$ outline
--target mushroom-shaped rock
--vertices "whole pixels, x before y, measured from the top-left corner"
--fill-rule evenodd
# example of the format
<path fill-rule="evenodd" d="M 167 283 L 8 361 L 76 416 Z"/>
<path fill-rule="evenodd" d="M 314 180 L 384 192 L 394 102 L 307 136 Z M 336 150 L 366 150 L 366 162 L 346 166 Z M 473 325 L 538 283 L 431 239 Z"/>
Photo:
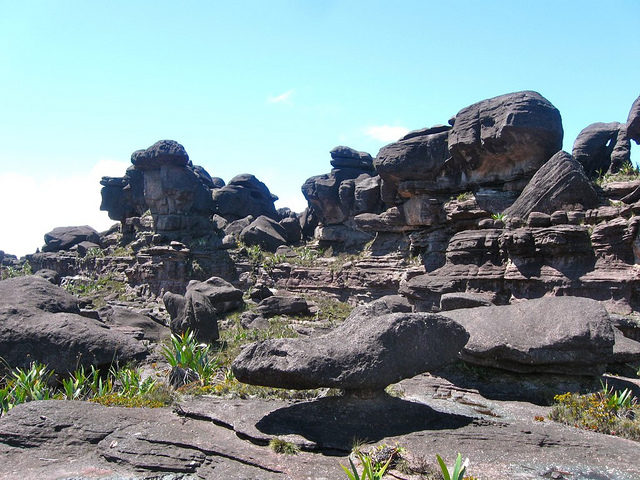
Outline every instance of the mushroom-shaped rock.
<path fill-rule="evenodd" d="M 390 384 L 436 368 L 453 360 L 468 340 L 468 333 L 457 323 L 437 314 L 421 313 L 396 313 L 369 319 L 354 316 L 327 334 L 312 338 L 272 339 L 248 345 L 233 362 L 232 368 L 235 375 L 242 382 L 266 386 L 299 389 L 326 387 L 340 388 L 349 391 L 380 391 Z"/>
<path fill-rule="evenodd" d="M 332 159 L 330 163 L 333 167 L 340 168 L 357 168 L 367 170 L 373 170 L 373 159 L 369 153 L 357 151 L 347 146 L 335 146 L 330 152 Z"/>

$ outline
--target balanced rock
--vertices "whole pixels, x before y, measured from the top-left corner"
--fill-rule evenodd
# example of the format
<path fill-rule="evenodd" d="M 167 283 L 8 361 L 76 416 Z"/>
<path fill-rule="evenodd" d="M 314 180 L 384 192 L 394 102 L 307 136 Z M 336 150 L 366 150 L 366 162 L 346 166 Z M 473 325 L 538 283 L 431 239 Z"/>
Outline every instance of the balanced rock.
<path fill-rule="evenodd" d="M 449 319 L 435 314 L 425 314 L 398 313 L 381 316 L 372 320 L 355 316 L 328 333 L 315 338 L 273 339 L 248 345 L 233 362 L 232 368 L 235 375 L 242 382 L 266 386 L 299 389 L 333 387 L 353 391 L 380 391 L 388 385 L 438 367 L 454 359 L 468 339 L 468 334 L 460 325 Z"/>
<path fill-rule="evenodd" d="M 330 163 L 333 167 L 340 168 L 357 168 L 367 170 L 373 170 L 373 159 L 369 153 L 357 151 L 347 146 L 335 146 L 330 152 L 332 159 Z"/>
<path fill-rule="evenodd" d="M 469 363 L 522 373 L 542 373 L 580 375 L 600 375 L 613 354 L 614 334 L 608 313 L 600 303 L 591 299 L 576 297 L 546 297 L 504 306 L 495 306 L 449 311 L 443 314 L 464 326 L 470 334 L 469 341 L 461 352 L 462 359 Z"/>
<path fill-rule="evenodd" d="M 82 242 L 87 241 L 92 242 L 96 244 L 100 243 L 99 233 L 88 225 L 80 226 L 58 227 L 44 235 L 45 246 L 41 249 L 45 252 L 53 252 L 63 250 L 68 250 L 72 247 Z"/>
<path fill-rule="evenodd" d="M 189 282 L 184 296 L 168 292 L 163 295 L 163 301 L 171 319 L 171 331 L 180 335 L 188 329 L 192 331 L 200 342 L 210 342 L 219 338 L 217 319 L 220 314 L 239 308 L 244 305 L 243 292 L 221 278 L 212 277 L 203 282 L 193 280 Z"/>
<path fill-rule="evenodd" d="M 595 207 L 599 203 L 597 194 L 579 162 L 566 152 L 561 151 L 556 154 L 538 170 L 517 199 L 504 213 L 509 217 L 527 218 L 531 212 L 538 212 L 550 214 L 558 210 L 574 210 L 579 208 L 586 209 Z"/>
<path fill-rule="evenodd" d="M 81 366 L 107 366 L 115 362 L 125 363 L 142 359 L 148 352 L 144 346 L 127 335 L 115 331 L 99 321 L 79 315 L 78 300 L 63 289 L 38 276 L 24 276 L 0 281 L 0 350 L 3 360 L 12 367 L 28 368 L 31 362 L 40 362 L 57 372 L 63 374 L 74 370 Z"/>

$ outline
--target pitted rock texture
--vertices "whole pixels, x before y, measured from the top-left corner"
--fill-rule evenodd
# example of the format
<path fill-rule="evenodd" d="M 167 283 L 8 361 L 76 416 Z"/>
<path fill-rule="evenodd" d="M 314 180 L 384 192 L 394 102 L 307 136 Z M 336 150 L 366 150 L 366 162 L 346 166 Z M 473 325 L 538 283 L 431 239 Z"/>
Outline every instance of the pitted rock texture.
<path fill-rule="evenodd" d="M 590 299 L 575 297 L 548 297 L 502 306 L 493 306 L 449 311 L 442 314 L 465 326 L 471 337 L 461 352 L 462 359 L 469 363 L 497 368 L 515 372 L 579 375 L 600 375 L 613 355 L 614 333 L 608 313 L 600 303 Z"/>
<path fill-rule="evenodd" d="M 353 316 L 327 334 L 311 338 L 274 339 L 252 344 L 244 348 L 232 365 L 234 374 L 242 382 L 267 386 L 298 389 L 332 387 L 348 390 L 371 391 L 381 390 L 390 384 L 442 365 L 454 359 L 468 339 L 468 335 L 463 328 L 454 322 L 434 314 L 420 314 L 398 313 L 377 317 L 374 321 L 364 316 Z"/>

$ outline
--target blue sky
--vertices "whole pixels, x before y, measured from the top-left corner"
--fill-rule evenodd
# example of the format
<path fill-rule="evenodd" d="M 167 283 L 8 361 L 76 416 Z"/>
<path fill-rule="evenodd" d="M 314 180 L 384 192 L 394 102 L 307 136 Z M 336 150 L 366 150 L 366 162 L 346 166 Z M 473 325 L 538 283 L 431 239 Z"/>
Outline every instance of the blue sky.
<path fill-rule="evenodd" d="M 373 154 L 406 130 L 444 123 L 464 106 L 489 97 L 525 89 L 538 90 L 561 111 L 565 130 L 565 149 L 569 150 L 579 130 L 596 121 L 625 121 L 632 102 L 640 93 L 640 68 L 638 63 L 640 3 L 636 0 L 611 2 L 591 1 L 449 1 L 236 1 L 0 1 L 0 249 L 23 255 L 42 245 L 42 235 L 56 226 L 88 223 L 101 230 L 111 223 L 99 208 L 99 176 L 123 174 L 132 151 L 149 146 L 159 139 L 172 138 L 183 144 L 194 162 L 226 180 L 239 173 L 253 173 L 283 200 L 277 206 L 305 207 L 299 188 L 307 177 L 330 171 L 328 150 L 342 143 Z"/>

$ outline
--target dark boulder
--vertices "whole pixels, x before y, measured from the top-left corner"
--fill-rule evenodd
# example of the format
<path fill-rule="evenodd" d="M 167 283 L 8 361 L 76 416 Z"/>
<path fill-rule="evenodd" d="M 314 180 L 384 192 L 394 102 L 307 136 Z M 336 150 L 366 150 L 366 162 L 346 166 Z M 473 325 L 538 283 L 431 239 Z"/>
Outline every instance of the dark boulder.
<path fill-rule="evenodd" d="M 49 269 L 40 269 L 34 273 L 34 275 L 43 278 L 53 284 L 59 286 L 61 281 L 61 276 L 57 271 Z"/>
<path fill-rule="evenodd" d="M 194 333 L 200 342 L 210 342 L 219 338 L 217 318 L 220 314 L 237 309 L 244 305 L 243 292 L 221 278 L 213 277 L 203 282 L 192 280 L 188 285 L 184 296 L 168 292 L 164 294 L 163 300 L 171 318 L 171 332 L 178 334 L 182 334 L 188 329 Z"/>
<path fill-rule="evenodd" d="M 613 354 L 614 334 L 608 313 L 600 303 L 594 300 L 577 297 L 546 297 L 504 306 L 482 307 L 444 312 L 443 314 L 464 326 L 471 336 L 461 355 L 463 360 L 469 363 L 524 373 L 544 373 L 578 375 L 600 375 Z"/>
<path fill-rule="evenodd" d="M 250 225 L 243 229 L 239 236 L 241 240 L 248 245 L 257 245 L 266 250 L 271 252 L 275 252 L 278 246 L 286 244 L 287 232 L 277 222 L 266 216 L 258 216 Z"/>
<path fill-rule="evenodd" d="M 63 250 L 68 250 L 72 247 L 84 241 L 88 241 L 99 245 L 100 239 L 99 234 L 96 230 L 89 226 L 83 226 L 57 227 L 44 235 L 45 246 L 41 250 L 45 252 L 53 252 Z"/>
<path fill-rule="evenodd" d="M 245 217 L 231 222 L 226 225 L 223 229 L 226 235 L 240 235 L 241 232 L 252 223 L 256 219 L 251 215 Z"/>
<path fill-rule="evenodd" d="M 318 225 L 318 218 L 313 209 L 307 207 L 300 215 L 299 220 L 303 239 L 309 239 L 313 238 L 315 229 Z"/>
<path fill-rule="evenodd" d="M 550 214 L 558 210 L 572 210 L 593 208 L 598 205 L 598 196 L 579 162 L 566 152 L 561 151 L 556 154 L 538 170 L 517 199 L 504 213 L 509 217 L 527 218 L 531 212 L 538 212 Z"/>
<path fill-rule="evenodd" d="M 373 159 L 369 153 L 357 151 L 349 147 L 343 146 L 338 146 L 333 148 L 330 152 L 332 158 L 331 165 L 336 168 L 356 168 L 364 170 L 373 170 Z"/>
<path fill-rule="evenodd" d="M 96 320 L 79 315 L 78 300 L 61 288 L 38 276 L 27 276 L 0 281 L 0 350 L 4 362 L 12 367 L 27 368 L 34 361 L 41 362 L 53 370 L 61 374 L 73 371 L 82 366 L 108 366 L 114 362 L 126 363 L 142 359 L 148 352 L 142 344 Z"/>
<path fill-rule="evenodd" d="M 447 142 L 450 127 L 443 127 L 439 126 L 414 132 L 397 142 L 387 145 L 380 150 L 374 162 L 376 171 L 382 179 L 381 194 L 383 203 L 394 205 L 397 201 L 399 183 L 407 181 L 425 180 L 435 182 L 437 177 L 441 174 L 449 154 L 447 147 Z"/>
<path fill-rule="evenodd" d="M 468 335 L 460 325 L 439 315 L 398 313 L 376 317 L 375 321 L 357 316 L 353 317 L 325 335 L 313 338 L 275 339 L 255 343 L 245 347 L 233 363 L 232 368 L 238 380 L 247 383 L 275 387 L 301 389 L 325 387 L 332 387 L 360 391 L 380 391 L 390 384 L 435 368 L 455 359 L 457 354 L 467 341 Z"/>
<path fill-rule="evenodd" d="M 636 142 L 636 144 L 640 144 L 640 95 L 633 103 L 627 119 L 627 133 L 628 137 Z"/>
<path fill-rule="evenodd" d="M 630 148 L 625 126 L 617 122 L 609 123 L 595 123 L 588 126 L 579 133 L 573 145 L 572 156 L 582 165 L 587 176 L 593 178 L 608 172 L 614 173 L 618 171 L 621 165 L 630 161 Z"/>
<path fill-rule="evenodd" d="M 523 187 L 526 182 L 548 159 L 562 148 L 563 131 L 560 113 L 549 101 L 536 92 L 530 91 L 523 91 L 499 96 L 479 102 L 463 109 L 455 117 L 455 121 L 448 137 L 448 149 L 452 158 L 448 166 L 448 175 L 461 175 L 460 182 L 467 185 L 510 184 L 505 190 L 512 190 Z"/>
<path fill-rule="evenodd" d="M 182 145 L 174 140 L 162 140 L 157 142 L 145 150 L 139 150 L 134 152 L 131 156 L 131 161 L 134 166 L 140 170 L 149 169 L 156 169 L 161 166 L 168 165 L 179 167 L 186 167 L 189 163 L 189 157 L 186 151 Z"/>
<path fill-rule="evenodd" d="M 357 307 L 353 309 L 348 318 L 348 319 L 357 317 L 363 321 L 375 321 L 376 318 L 383 315 L 394 313 L 408 313 L 412 312 L 412 307 L 407 298 L 398 295 L 387 295 L 371 302 Z"/>
<path fill-rule="evenodd" d="M 259 304 L 256 310 L 259 314 L 266 318 L 278 315 L 309 315 L 309 306 L 305 298 L 294 296 L 278 296 L 272 295 L 263 299 Z"/>
<path fill-rule="evenodd" d="M 288 217 L 279 221 L 278 224 L 281 226 L 285 233 L 285 238 L 288 244 L 295 244 L 299 242 L 302 236 L 302 231 L 299 219 L 295 217 Z"/>
<path fill-rule="evenodd" d="M 230 221 L 238 220 L 249 215 L 256 217 L 263 215 L 276 220 L 278 217 L 274 204 L 278 198 L 270 192 L 266 185 L 257 179 L 254 175 L 248 174 L 240 174 L 231 179 L 227 185 L 213 191 L 212 196 L 215 206 L 215 212 Z"/>

